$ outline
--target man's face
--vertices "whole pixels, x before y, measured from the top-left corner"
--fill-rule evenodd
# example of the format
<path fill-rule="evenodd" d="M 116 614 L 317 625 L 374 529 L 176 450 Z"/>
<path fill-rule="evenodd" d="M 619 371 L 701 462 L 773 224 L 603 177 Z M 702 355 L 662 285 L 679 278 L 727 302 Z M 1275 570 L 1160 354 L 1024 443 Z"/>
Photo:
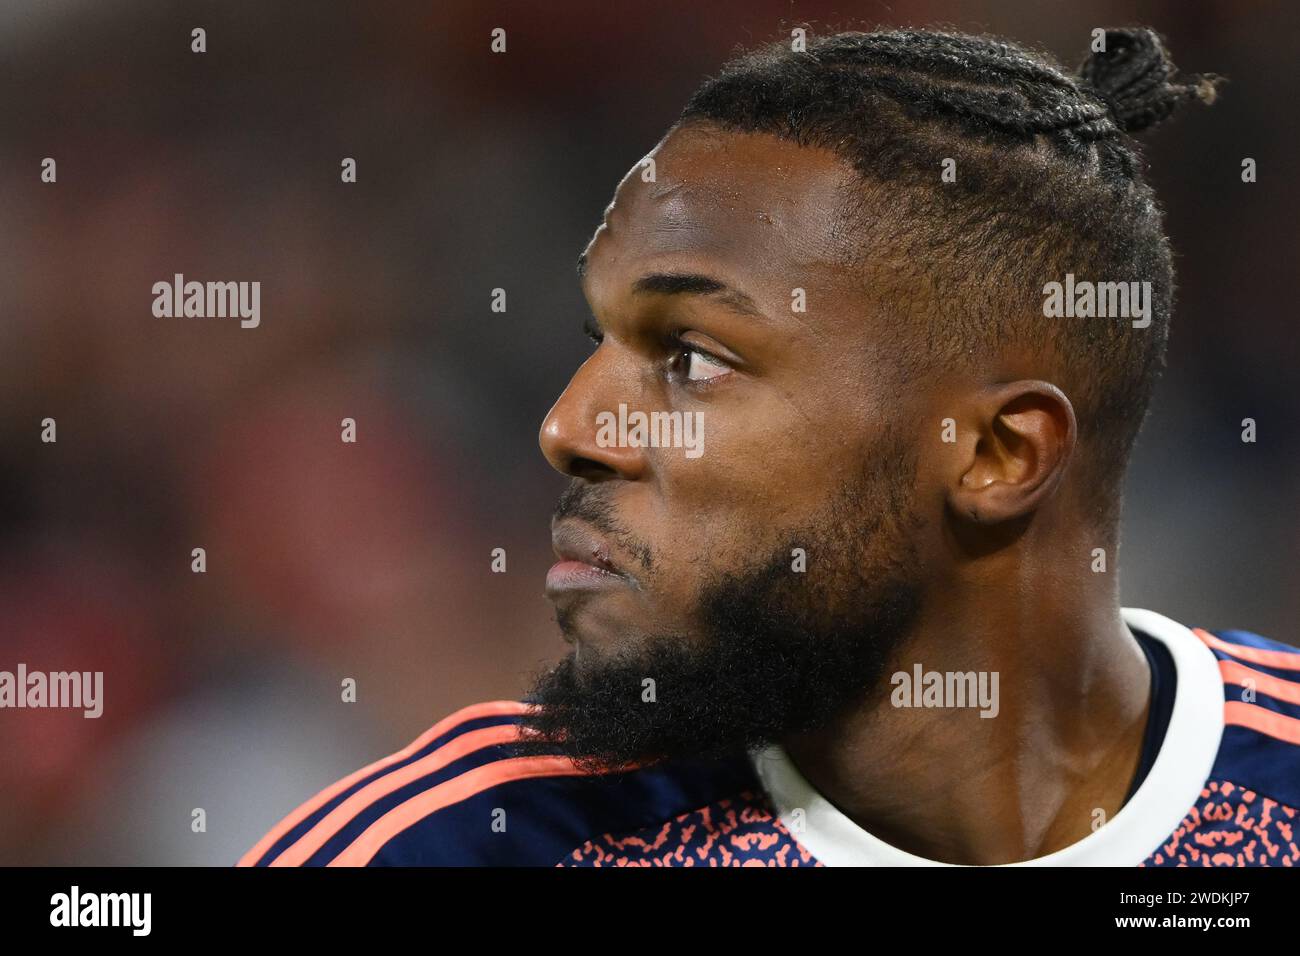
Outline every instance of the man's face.
<path fill-rule="evenodd" d="M 915 473 L 908 404 L 876 370 L 888 361 L 857 281 L 844 263 L 852 248 L 839 214 L 856 181 L 851 169 L 829 151 L 799 147 L 774 137 L 698 127 L 673 131 L 653 153 L 655 181 L 645 182 L 640 163 L 625 177 L 585 253 L 584 287 L 600 342 L 546 417 L 539 439 L 551 465 L 574 478 L 552 522 L 558 557 L 546 587 L 573 653 L 538 684 L 533 696 L 552 716 L 540 720 L 546 732 L 565 736 L 573 750 L 614 762 L 750 745 L 823 720 L 872 690 L 916 611 L 919 569 L 913 548 Z M 618 442 L 619 407 L 630 424 L 638 413 L 678 413 L 698 424 L 695 449 Z"/>

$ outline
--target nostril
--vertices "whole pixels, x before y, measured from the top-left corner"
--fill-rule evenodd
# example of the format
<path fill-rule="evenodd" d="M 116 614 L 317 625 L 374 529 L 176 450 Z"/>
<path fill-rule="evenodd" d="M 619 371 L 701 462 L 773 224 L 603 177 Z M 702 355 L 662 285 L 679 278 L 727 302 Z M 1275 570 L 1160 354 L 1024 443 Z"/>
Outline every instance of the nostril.
<path fill-rule="evenodd" d="M 614 469 L 593 459 L 576 456 L 569 461 L 566 471 L 574 477 L 590 480 L 598 480 L 607 479 L 616 475 Z"/>

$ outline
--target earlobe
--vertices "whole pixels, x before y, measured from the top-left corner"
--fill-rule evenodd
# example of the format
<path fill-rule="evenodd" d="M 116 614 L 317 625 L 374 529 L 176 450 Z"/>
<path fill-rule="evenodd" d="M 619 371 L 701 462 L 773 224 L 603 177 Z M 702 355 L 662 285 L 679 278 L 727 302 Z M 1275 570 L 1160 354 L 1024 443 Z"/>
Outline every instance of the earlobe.
<path fill-rule="evenodd" d="M 990 387 L 976 398 L 968 420 L 978 434 L 973 444 L 966 445 L 959 477 L 949 486 L 948 503 L 953 513 L 962 519 L 986 526 L 1018 519 L 1036 510 L 1059 486 L 1077 438 L 1077 425 L 1071 402 L 1059 388 L 1043 381 L 1019 381 Z"/>

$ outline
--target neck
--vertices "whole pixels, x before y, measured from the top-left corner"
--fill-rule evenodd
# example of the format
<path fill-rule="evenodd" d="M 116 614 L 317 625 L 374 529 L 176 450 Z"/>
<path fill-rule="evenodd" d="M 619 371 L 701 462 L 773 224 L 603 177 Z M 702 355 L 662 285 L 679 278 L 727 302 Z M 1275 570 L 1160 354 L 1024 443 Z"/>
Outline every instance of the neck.
<path fill-rule="evenodd" d="M 892 662 L 881 690 L 867 703 L 838 719 L 832 726 L 781 741 L 808 782 L 862 828 L 904 851 L 941 862 L 976 865 L 1016 862 L 1052 853 L 1085 837 L 1119 810 L 1137 769 L 1149 705 L 1150 674 L 1144 655 L 1120 615 L 1115 575 L 1089 573 L 1089 548 L 1067 555 L 1072 571 L 1063 574 L 1060 551 L 1053 556 L 1054 568 L 1032 566 L 1021 554 L 987 559 L 963 581 L 947 581 L 928 596 L 920 621 Z M 985 689 L 997 688 L 996 711 L 968 693 L 965 707 L 934 698 L 935 678 L 915 688 L 916 664 L 924 674 L 983 673 Z"/>

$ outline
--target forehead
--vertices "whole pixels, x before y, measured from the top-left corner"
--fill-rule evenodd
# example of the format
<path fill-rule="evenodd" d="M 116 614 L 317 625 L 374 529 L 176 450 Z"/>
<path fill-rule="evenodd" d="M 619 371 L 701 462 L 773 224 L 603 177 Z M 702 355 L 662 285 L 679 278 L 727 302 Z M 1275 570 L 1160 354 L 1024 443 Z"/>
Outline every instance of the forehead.
<path fill-rule="evenodd" d="M 737 278 L 747 276 L 750 289 L 767 285 L 787 298 L 791 288 L 807 284 L 810 274 L 836 270 L 852 249 L 843 221 L 846 197 L 857 184 L 856 174 L 841 157 L 821 147 L 803 147 L 766 133 L 736 133 L 705 126 L 674 129 L 646 158 L 653 159 L 653 181 L 647 181 L 645 158 L 627 172 L 585 252 L 589 280 L 594 285 L 633 279 L 632 272 L 681 268 L 707 261 L 712 269 Z"/>

